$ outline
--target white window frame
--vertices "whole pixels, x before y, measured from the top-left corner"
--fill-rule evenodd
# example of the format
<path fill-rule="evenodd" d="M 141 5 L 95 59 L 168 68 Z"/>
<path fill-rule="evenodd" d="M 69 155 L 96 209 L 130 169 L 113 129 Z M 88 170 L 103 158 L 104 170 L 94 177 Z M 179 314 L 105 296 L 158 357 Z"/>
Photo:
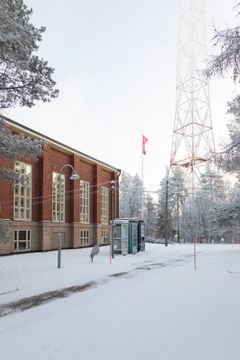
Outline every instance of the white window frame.
<path fill-rule="evenodd" d="M 80 233 L 80 242 L 81 246 L 86 246 L 90 245 L 90 231 L 88 230 L 81 230 Z"/>
<path fill-rule="evenodd" d="M 31 230 L 27 229 L 17 229 L 19 230 L 14 230 L 14 252 L 18 252 L 31 251 L 32 244 L 31 239 Z M 25 239 L 19 239 L 20 232 L 25 232 L 26 236 Z M 24 248 L 19 248 L 19 245 L 24 242 L 26 243 L 26 247 Z"/>
<path fill-rule="evenodd" d="M 14 167 L 15 171 L 19 172 L 19 179 L 14 181 L 14 220 L 31 221 L 32 217 L 32 166 L 29 164 L 17 161 L 16 160 Z"/>
<path fill-rule="evenodd" d="M 80 180 L 80 223 L 87 224 L 91 223 L 90 222 L 90 183 L 86 181 Z"/>
<path fill-rule="evenodd" d="M 61 195 L 59 193 L 59 180 L 60 174 L 53 171 L 52 176 L 52 218 L 53 222 L 59 222 L 59 205 L 60 203 L 59 194 L 61 197 L 61 222 L 65 222 L 65 175 L 61 173 L 61 185 L 60 183 L 61 189 Z"/>
<path fill-rule="evenodd" d="M 109 232 L 107 230 L 103 230 L 101 231 L 101 235 L 102 243 L 104 244 L 108 244 L 109 242 Z"/>
<path fill-rule="evenodd" d="M 104 224 L 108 224 L 109 220 L 109 189 L 106 187 L 102 187 L 101 190 L 101 223 Z"/>

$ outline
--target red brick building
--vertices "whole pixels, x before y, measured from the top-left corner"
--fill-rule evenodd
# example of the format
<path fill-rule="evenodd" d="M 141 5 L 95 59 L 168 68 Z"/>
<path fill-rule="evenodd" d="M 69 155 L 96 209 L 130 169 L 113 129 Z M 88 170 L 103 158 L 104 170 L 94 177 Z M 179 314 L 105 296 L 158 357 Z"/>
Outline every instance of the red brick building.
<path fill-rule="evenodd" d="M 44 251 L 57 249 L 57 236 L 61 225 L 62 248 L 77 248 L 89 246 L 96 244 L 109 244 L 111 233 L 110 222 L 114 217 L 118 217 L 118 182 L 120 170 L 114 167 L 26 127 L 9 119 L 5 118 L 6 125 L 16 134 L 20 134 L 33 139 L 40 139 L 45 142 L 43 156 L 37 160 L 28 159 L 9 163 L 0 158 L 0 167 L 4 166 L 15 167 L 19 172 L 21 178 L 12 185 L 0 180 L 0 220 L 7 219 L 11 221 L 4 221 L 8 226 L 6 231 L 0 234 L 5 243 L 0 240 L 0 254 L 8 254 L 26 251 Z M 73 168 L 81 179 L 73 181 L 69 179 Z"/>

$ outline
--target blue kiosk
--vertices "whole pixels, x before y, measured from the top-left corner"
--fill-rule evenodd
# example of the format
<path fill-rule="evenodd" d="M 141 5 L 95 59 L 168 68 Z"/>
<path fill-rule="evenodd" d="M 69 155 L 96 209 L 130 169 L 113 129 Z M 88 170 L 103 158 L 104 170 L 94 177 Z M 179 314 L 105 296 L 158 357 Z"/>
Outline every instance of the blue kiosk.
<path fill-rule="evenodd" d="M 135 254 L 139 251 L 144 251 L 145 249 L 144 225 L 144 221 L 142 219 L 134 218 L 121 218 L 113 220 L 113 236 L 114 252 L 119 253 L 123 255 L 130 254 Z"/>
<path fill-rule="evenodd" d="M 114 252 L 119 254 L 126 255 L 128 254 L 128 228 L 129 224 L 128 220 L 119 219 L 115 219 L 113 222 L 113 240 Z"/>
<path fill-rule="evenodd" d="M 138 251 L 145 251 L 145 229 L 144 220 L 140 219 L 139 221 L 138 219 Z"/>
<path fill-rule="evenodd" d="M 129 230 L 128 235 L 128 250 L 129 254 L 136 254 L 138 251 L 138 221 L 133 219 L 129 219 L 128 230 Z"/>

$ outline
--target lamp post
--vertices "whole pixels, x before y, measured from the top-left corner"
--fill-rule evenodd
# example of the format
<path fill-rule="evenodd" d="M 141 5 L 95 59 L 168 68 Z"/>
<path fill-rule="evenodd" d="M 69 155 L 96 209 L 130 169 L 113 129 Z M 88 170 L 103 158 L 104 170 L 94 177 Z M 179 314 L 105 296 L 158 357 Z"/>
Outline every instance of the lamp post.
<path fill-rule="evenodd" d="M 115 183 L 115 180 L 111 180 L 111 184 L 112 200 L 112 233 L 111 250 L 111 255 L 113 259 L 114 257 L 114 241 L 113 237 L 114 221 L 115 216 L 114 205 L 115 205 L 114 202 Z"/>
<path fill-rule="evenodd" d="M 58 237 L 58 268 L 61 268 L 61 178 L 63 170 L 67 167 L 71 168 L 72 172 L 72 173 L 69 178 L 71 180 L 78 180 L 79 178 L 79 176 L 75 171 L 72 165 L 68 164 L 64 164 L 61 168 L 58 177 L 59 196 L 59 218 Z"/>
<path fill-rule="evenodd" d="M 168 245 L 168 202 L 169 180 L 169 173 L 167 168 L 166 180 L 165 189 L 166 193 L 165 191 L 165 247 L 169 246 Z"/>
<path fill-rule="evenodd" d="M 180 243 L 180 226 L 179 219 L 180 221 L 179 212 L 179 192 L 177 192 L 177 242 Z"/>

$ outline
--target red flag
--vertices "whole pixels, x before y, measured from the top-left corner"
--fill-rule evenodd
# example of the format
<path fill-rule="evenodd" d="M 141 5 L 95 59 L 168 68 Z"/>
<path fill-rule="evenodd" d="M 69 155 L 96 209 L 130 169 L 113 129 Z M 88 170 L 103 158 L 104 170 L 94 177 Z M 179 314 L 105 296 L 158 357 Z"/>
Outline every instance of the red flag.
<path fill-rule="evenodd" d="M 145 146 L 148 141 L 148 140 L 143 134 L 142 137 L 142 152 L 145 156 L 146 155 L 146 151 Z"/>

